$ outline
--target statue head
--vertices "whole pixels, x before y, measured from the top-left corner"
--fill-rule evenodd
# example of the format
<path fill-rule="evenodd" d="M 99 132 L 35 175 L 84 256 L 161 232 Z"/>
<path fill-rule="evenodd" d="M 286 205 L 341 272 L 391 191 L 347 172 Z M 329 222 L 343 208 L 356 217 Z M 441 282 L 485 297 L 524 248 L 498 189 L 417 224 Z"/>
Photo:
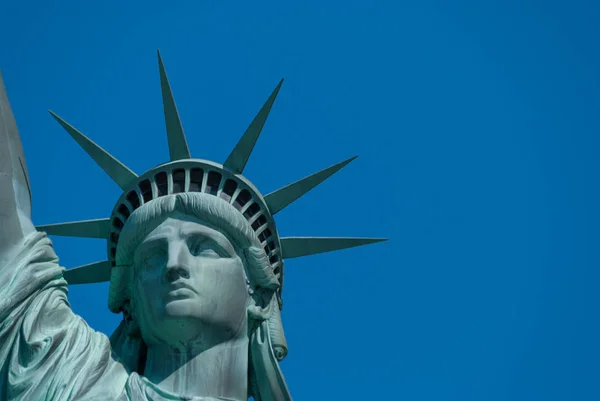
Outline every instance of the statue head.
<path fill-rule="evenodd" d="M 276 305 L 276 290 L 280 287 L 268 258 L 255 233 L 241 213 L 222 199 L 203 193 L 180 193 L 155 199 L 133 212 L 122 230 L 116 255 L 116 262 L 111 280 L 111 309 L 122 311 L 130 326 L 128 331 L 134 335 L 140 334 L 146 344 L 165 343 L 177 347 L 199 346 L 205 347 L 233 339 L 247 338 L 252 327 L 269 316 L 271 304 Z"/>
<path fill-rule="evenodd" d="M 286 400 L 289 396 L 278 362 L 287 354 L 287 346 L 281 322 L 278 294 L 280 283 L 267 252 L 269 248 L 265 247 L 246 216 L 226 199 L 202 192 L 189 192 L 164 195 L 148 201 L 131 212 L 119 233 L 115 256 L 110 278 L 109 307 L 113 312 L 122 312 L 124 320 L 111 339 L 115 351 L 130 370 L 143 374 L 145 347 L 166 345 L 171 347 L 204 349 L 230 341 L 243 341 L 249 344 L 250 395 L 262 393 L 265 400 L 280 398 L 266 394 L 281 394 Z"/>
<path fill-rule="evenodd" d="M 116 352 L 131 370 L 143 374 L 143 363 L 140 359 L 145 346 L 165 345 L 177 348 L 208 348 L 221 343 L 236 340 L 250 342 L 249 355 L 251 377 L 250 392 L 255 395 L 279 393 L 289 396 L 285 382 L 277 364 L 288 352 L 280 317 L 277 291 L 280 285 L 264 248 L 255 232 L 242 213 L 222 199 L 205 193 L 177 193 L 157 198 L 141 206 L 130 215 L 121 232 L 116 253 L 116 265 L 112 268 L 109 304 L 111 310 L 123 312 L 124 321 L 111 340 Z M 265 380 L 272 376 L 277 380 Z"/>
<path fill-rule="evenodd" d="M 124 320 L 111 338 L 112 349 L 132 371 L 143 372 L 144 347 L 162 344 L 178 347 L 205 347 L 231 340 L 249 341 L 249 395 L 260 401 L 291 400 L 278 364 L 288 353 L 280 315 L 284 274 L 284 259 L 337 250 L 382 241 L 376 238 L 304 237 L 280 238 L 274 218 L 276 214 L 349 163 L 354 157 L 325 169 L 264 196 L 242 174 L 281 86 L 280 82 L 224 163 L 220 164 L 191 157 L 162 61 L 159 53 L 159 69 L 171 161 L 157 166 L 139 176 L 125 166 L 75 128 L 52 112 L 53 116 L 123 190 L 109 218 L 36 227 L 50 234 L 107 239 L 108 260 L 68 270 L 64 276 L 70 285 L 110 281 L 109 310 L 123 314 Z"/>

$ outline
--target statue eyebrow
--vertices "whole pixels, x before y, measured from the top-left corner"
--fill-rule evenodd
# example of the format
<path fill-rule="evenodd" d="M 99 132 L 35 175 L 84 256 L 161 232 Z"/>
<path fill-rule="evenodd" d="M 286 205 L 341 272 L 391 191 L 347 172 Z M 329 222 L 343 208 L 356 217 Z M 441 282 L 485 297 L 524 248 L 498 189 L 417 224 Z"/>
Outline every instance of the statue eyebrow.
<path fill-rule="evenodd" d="M 166 237 L 163 235 L 155 235 L 157 236 L 150 237 L 150 239 L 145 240 L 137 247 L 136 252 L 135 251 L 136 256 L 143 251 L 145 251 L 154 247 L 155 247 L 161 243 L 167 242 L 166 241 Z"/>
<path fill-rule="evenodd" d="M 181 234 L 187 236 L 191 235 L 204 238 L 204 239 L 214 243 L 219 246 L 224 250 L 230 253 L 235 254 L 235 249 L 232 243 L 228 240 L 226 236 L 216 230 L 212 229 L 210 233 L 207 232 L 206 229 L 199 229 L 196 227 L 187 227 L 183 226 L 181 229 Z"/>

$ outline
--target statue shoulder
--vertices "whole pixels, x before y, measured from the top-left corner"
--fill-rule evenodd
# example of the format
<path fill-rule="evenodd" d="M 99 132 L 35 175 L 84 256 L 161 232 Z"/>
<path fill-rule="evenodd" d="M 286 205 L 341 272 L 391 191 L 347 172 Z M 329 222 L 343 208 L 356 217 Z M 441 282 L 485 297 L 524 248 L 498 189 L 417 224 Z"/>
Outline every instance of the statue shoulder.
<path fill-rule="evenodd" d="M 22 281 L 13 296 L 5 299 L 22 298 L 9 310 L 0 310 L 5 317 L 0 327 L 0 338 L 14 339 L 0 344 L 0 381 L 7 383 L 12 393 L 20 395 L 14 399 L 44 399 L 57 401 L 78 400 L 114 400 L 122 393 L 129 376 L 127 369 L 114 355 L 110 341 L 106 335 L 93 329 L 79 316 L 72 311 L 67 301 L 67 287 L 65 279 L 42 267 L 40 274 L 46 276 L 44 285 L 35 284 L 28 288 Z M 30 287 L 34 290 L 27 296 L 21 297 L 22 292 L 28 293 Z M 31 277 L 39 275 L 35 273 L 22 275 Z M 11 381 L 10 377 L 18 377 L 18 382 Z M 33 262 L 27 265 L 38 269 Z"/>

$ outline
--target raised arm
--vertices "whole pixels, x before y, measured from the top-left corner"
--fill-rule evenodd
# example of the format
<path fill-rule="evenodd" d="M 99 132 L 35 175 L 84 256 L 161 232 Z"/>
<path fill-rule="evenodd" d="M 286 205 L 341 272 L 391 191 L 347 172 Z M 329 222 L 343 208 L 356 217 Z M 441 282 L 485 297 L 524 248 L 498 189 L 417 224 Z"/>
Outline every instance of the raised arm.
<path fill-rule="evenodd" d="M 11 110 L 3 81 L 0 74 L 0 401 L 9 400 L 19 401 L 32 400 L 72 401 L 81 399 L 108 400 L 116 399 L 123 389 L 128 376 L 124 367 L 113 359 L 109 340 L 105 335 L 94 331 L 78 316 L 73 313 L 67 301 L 67 284 L 61 275 L 62 270 L 52 249 L 50 240 L 42 233 L 37 233 L 31 221 L 31 190 L 22 146 L 14 117 Z"/>
<path fill-rule="evenodd" d="M 35 230 L 31 220 L 31 190 L 22 145 L 14 116 L 9 103 L 1 73 L 0 74 L 0 266 L 2 266 L 23 243 L 24 239 Z"/>

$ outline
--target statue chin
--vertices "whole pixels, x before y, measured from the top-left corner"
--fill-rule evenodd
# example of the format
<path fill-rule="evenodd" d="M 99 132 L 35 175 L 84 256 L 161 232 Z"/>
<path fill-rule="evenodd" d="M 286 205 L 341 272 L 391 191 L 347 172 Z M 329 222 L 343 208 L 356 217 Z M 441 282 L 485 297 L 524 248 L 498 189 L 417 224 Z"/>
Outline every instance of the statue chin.
<path fill-rule="evenodd" d="M 214 313 L 210 305 L 201 304 L 197 298 L 188 298 L 167 301 L 161 312 L 155 309 L 152 316 L 145 315 L 145 321 L 140 322 L 141 335 L 148 346 L 168 345 L 177 348 L 207 348 L 213 345 L 236 338 L 242 335 L 246 335 L 245 314 L 239 313 L 236 323 L 232 324 L 231 319 Z"/>
<path fill-rule="evenodd" d="M 155 325 L 141 324 L 141 331 L 142 337 L 147 346 L 152 347 L 168 346 L 172 348 L 187 348 L 192 347 L 196 343 L 207 341 L 201 338 L 206 326 L 202 324 L 196 319 L 192 317 L 184 315 L 171 315 L 164 318 L 161 325 Z"/>

